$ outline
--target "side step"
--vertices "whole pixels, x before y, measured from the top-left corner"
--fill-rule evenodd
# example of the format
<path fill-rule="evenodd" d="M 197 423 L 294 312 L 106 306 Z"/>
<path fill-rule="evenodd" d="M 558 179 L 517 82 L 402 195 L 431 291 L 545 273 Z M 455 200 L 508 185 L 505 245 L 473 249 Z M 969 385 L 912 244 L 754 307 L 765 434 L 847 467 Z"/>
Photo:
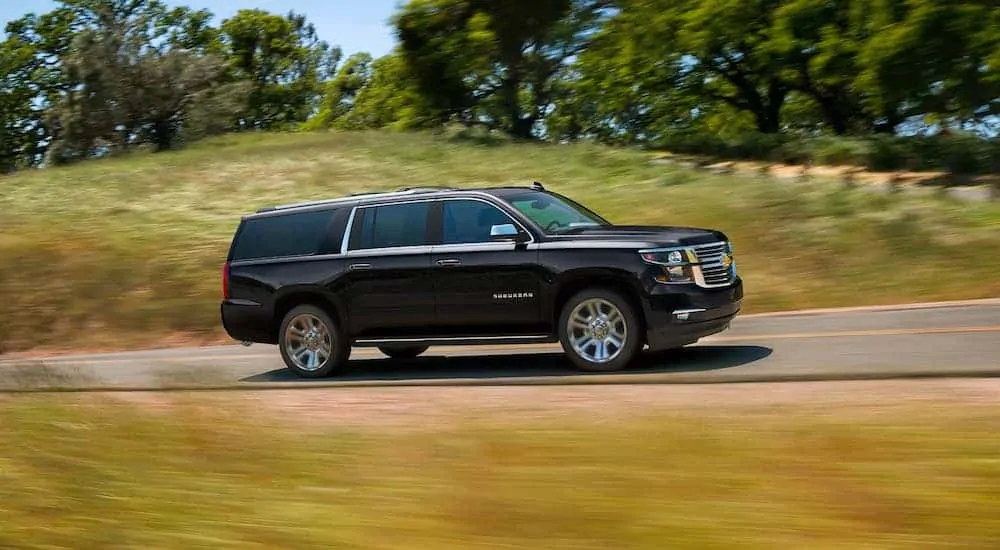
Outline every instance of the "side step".
<path fill-rule="evenodd" d="M 466 345 L 470 346 L 495 345 L 513 345 L 554 343 L 559 340 L 551 335 L 524 335 L 522 336 L 473 336 L 451 337 L 430 337 L 424 338 L 418 337 L 370 338 L 353 340 L 352 345 L 356 347 L 376 347 L 386 345 L 417 345 L 440 346 L 455 346 Z"/>

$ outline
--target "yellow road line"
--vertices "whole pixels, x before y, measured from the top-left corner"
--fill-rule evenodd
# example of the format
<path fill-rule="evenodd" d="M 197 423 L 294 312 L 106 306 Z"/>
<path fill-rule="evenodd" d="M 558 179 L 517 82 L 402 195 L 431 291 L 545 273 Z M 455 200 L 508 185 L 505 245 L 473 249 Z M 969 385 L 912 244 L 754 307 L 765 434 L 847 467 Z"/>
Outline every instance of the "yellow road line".
<path fill-rule="evenodd" d="M 905 335 L 940 334 L 990 332 L 1000 332 L 1000 326 L 967 326 L 963 327 L 923 328 L 897 329 L 881 329 L 850 331 L 818 332 L 788 333 L 747 335 L 737 336 L 714 336 L 708 337 L 703 340 L 716 342 L 729 341 L 751 341 L 783 339 L 827 338 L 848 337 L 890 336 Z"/>

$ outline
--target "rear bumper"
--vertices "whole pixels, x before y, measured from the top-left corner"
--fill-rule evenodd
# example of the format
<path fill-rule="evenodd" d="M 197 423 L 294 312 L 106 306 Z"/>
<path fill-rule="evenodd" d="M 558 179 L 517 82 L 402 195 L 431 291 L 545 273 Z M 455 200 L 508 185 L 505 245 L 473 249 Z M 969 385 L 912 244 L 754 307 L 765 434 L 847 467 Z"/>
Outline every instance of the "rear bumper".
<path fill-rule="evenodd" d="M 223 300 L 220 305 L 220 316 L 222 325 L 226 333 L 236 341 L 247 341 L 257 343 L 276 343 L 271 330 L 271 316 L 260 303 L 247 300 Z"/>
<path fill-rule="evenodd" d="M 730 322 L 740 313 L 743 296 L 743 282 L 738 277 L 733 284 L 727 287 L 718 289 L 705 289 L 692 285 L 662 285 L 655 288 L 651 294 L 645 297 L 643 305 L 646 322 L 646 341 L 652 351 L 674 348 L 693 343 L 704 337 L 721 332 L 729 328 Z"/>

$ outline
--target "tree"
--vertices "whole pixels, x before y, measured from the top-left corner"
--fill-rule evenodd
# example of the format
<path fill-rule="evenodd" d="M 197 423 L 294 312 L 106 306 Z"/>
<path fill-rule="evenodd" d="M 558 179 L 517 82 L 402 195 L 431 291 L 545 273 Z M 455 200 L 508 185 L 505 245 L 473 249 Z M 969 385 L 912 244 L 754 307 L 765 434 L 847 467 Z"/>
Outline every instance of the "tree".
<path fill-rule="evenodd" d="M 584 43 L 582 37 L 599 19 L 604 2 L 573 0 L 512 0 L 501 2 L 485 0 L 416 0 L 406 5 L 394 18 L 403 59 L 439 123 L 455 118 L 466 124 L 481 124 L 493 129 L 500 129 L 516 138 L 532 138 L 537 131 L 537 125 L 551 110 L 557 81 L 566 61 L 580 52 Z"/>
<path fill-rule="evenodd" d="M 224 59 L 205 53 L 217 47 L 214 34 L 207 29 L 208 12 L 195 12 L 185 8 L 169 9 L 157 0 L 64 0 L 73 15 L 71 47 L 60 55 L 60 65 L 67 82 L 71 83 L 49 110 L 55 138 L 49 156 L 52 163 L 87 158 L 107 151 L 121 152 L 149 142 L 158 151 L 174 147 L 197 102 L 205 99 L 212 89 L 222 83 L 226 68 Z"/>
<path fill-rule="evenodd" d="M 318 113 L 308 121 L 304 128 L 309 129 L 314 129 L 335 127 L 342 129 L 351 128 L 351 123 L 348 119 L 358 93 L 368 85 L 372 75 L 372 56 L 364 51 L 352 55 L 348 58 L 332 80 L 326 83 L 324 93 L 321 100 Z"/>
<path fill-rule="evenodd" d="M 271 129 L 306 121 L 315 111 L 322 96 L 324 83 L 335 74 L 341 55 L 339 48 L 334 48 L 318 38 L 314 27 L 304 16 L 291 12 L 283 17 L 257 9 L 243 9 L 221 23 L 222 40 L 231 68 L 231 75 L 234 79 L 245 80 L 252 84 L 245 112 L 236 122 L 238 129 Z"/>
<path fill-rule="evenodd" d="M 866 92 L 866 106 L 880 117 L 882 130 L 892 131 L 907 117 L 931 115 L 939 120 L 967 120 L 990 112 L 996 108 L 1000 92 L 996 76 L 1000 68 L 999 60 L 993 57 L 1000 46 L 1000 16 L 993 0 L 954 2 L 943 0 L 883 0 L 872 4 L 876 7 L 867 21 L 871 38 L 863 44 L 860 52 L 861 70 L 858 79 L 859 86 Z"/>
<path fill-rule="evenodd" d="M 776 133 L 782 129 L 781 111 L 792 89 L 782 74 L 784 58 L 768 45 L 777 0 L 622 0 L 616 3 L 617 11 L 595 39 L 594 47 L 581 56 L 578 70 L 593 93 L 598 94 L 598 103 L 604 106 L 601 125 L 619 127 L 629 137 L 657 135 L 671 127 L 697 127 L 713 112 L 731 110 L 751 115 L 757 132 Z"/>
<path fill-rule="evenodd" d="M 59 58 L 68 52 L 72 35 L 71 28 L 74 18 L 72 11 L 63 7 L 41 15 L 29 14 L 6 25 L 6 38 L 0 45 L 0 134 L 0 173 L 41 163 L 51 141 L 51 129 L 46 122 L 46 112 L 61 94 L 71 87 L 60 67 Z"/>
<path fill-rule="evenodd" d="M 40 120 L 32 105 L 35 93 L 30 83 L 35 66 L 35 53 L 32 46 L 12 37 L 0 44 L 0 174 L 13 171 L 22 167 L 34 164 L 33 158 L 37 152 L 37 144 L 34 133 L 40 125 Z"/>
<path fill-rule="evenodd" d="M 351 108 L 347 116 L 347 126 L 354 128 L 388 128 L 402 130 L 411 130 L 432 128 L 438 124 L 438 120 L 433 109 L 427 99 L 420 92 L 416 80 L 399 52 L 395 51 L 372 62 L 370 66 L 368 79 L 357 92 L 351 104 Z"/>
<path fill-rule="evenodd" d="M 774 23 L 768 46 L 786 64 L 782 72 L 792 88 L 809 98 L 816 106 L 817 113 L 827 128 L 838 135 L 854 132 L 868 132 L 874 124 L 875 115 L 866 107 L 870 100 L 863 95 L 856 82 L 861 67 L 860 52 L 873 31 L 866 22 L 872 14 L 872 2 L 843 0 L 791 0 L 778 7 L 774 15 Z"/>

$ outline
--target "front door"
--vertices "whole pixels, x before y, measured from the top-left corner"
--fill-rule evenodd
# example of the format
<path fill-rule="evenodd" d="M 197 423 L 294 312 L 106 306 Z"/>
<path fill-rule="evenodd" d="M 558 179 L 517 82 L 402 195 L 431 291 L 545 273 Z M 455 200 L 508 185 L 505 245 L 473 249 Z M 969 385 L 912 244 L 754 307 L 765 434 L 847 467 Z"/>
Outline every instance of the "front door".
<path fill-rule="evenodd" d="M 440 244 L 433 247 L 431 261 L 436 299 L 436 331 L 457 335 L 481 335 L 530 334 L 539 331 L 540 319 L 539 293 L 541 277 L 537 263 L 538 250 L 530 251 L 512 242 L 494 242 L 489 238 L 492 225 L 517 224 L 511 217 L 496 206 L 484 200 L 464 198 L 441 200 Z"/>
<path fill-rule="evenodd" d="M 421 333 L 434 317 L 434 288 L 431 270 L 429 217 L 432 202 L 428 201 L 360 207 L 356 211 L 348 244 L 346 270 L 340 290 L 345 298 L 352 332 L 355 336 L 370 337 L 410 336 Z"/>

